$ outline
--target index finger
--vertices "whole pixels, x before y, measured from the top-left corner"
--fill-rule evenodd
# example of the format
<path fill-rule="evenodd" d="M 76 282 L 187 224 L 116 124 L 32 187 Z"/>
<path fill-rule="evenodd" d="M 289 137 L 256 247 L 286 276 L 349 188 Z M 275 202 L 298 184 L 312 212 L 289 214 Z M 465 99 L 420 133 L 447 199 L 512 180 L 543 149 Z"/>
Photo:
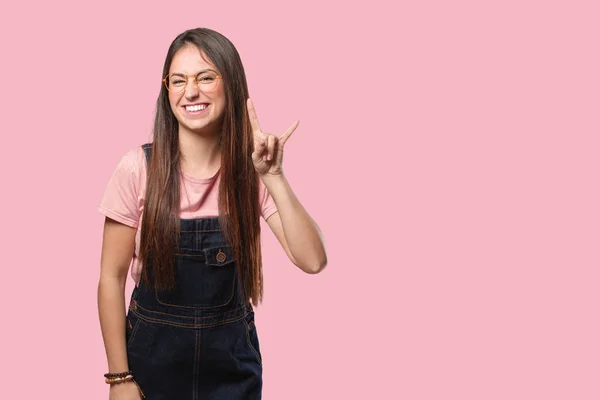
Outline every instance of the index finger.
<path fill-rule="evenodd" d="M 257 115 L 252 101 L 249 97 L 247 100 L 247 107 L 250 121 L 252 128 L 254 132 L 261 132 Z"/>

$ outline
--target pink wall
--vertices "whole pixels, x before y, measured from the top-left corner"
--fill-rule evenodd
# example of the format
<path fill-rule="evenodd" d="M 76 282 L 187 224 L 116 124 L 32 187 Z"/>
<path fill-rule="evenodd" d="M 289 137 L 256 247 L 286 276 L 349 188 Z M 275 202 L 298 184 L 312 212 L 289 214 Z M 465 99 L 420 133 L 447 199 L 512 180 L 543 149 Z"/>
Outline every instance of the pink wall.
<path fill-rule="evenodd" d="M 397 3 L 373 1 L 351 5 L 347 2 L 182 2 L 157 4 L 114 2 L 95 3 L 33 2 L 2 7 L 2 117 L 3 235 L 1 299 L 4 318 L 0 355 L 15 377 L 3 387 L 3 398 L 108 399 L 108 387 L 102 378 L 106 365 L 96 306 L 103 218 L 95 209 L 110 175 L 124 151 L 148 141 L 164 58 L 170 41 L 184 29 L 202 26 L 220 31 L 235 43 L 245 64 L 250 90 L 263 130 L 280 135 L 297 118 L 301 124 L 287 144 L 284 169 L 294 191 L 325 234 L 330 264 L 321 275 L 306 276 L 291 264 L 264 223 L 265 301 L 256 314 L 264 361 L 264 399 L 401 399 L 414 400 L 599 399 L 600 325 L 598 315 L 600 192 L 598 188 L 599 102 L 598 2 L 586 1 L 428 1 Z"/>

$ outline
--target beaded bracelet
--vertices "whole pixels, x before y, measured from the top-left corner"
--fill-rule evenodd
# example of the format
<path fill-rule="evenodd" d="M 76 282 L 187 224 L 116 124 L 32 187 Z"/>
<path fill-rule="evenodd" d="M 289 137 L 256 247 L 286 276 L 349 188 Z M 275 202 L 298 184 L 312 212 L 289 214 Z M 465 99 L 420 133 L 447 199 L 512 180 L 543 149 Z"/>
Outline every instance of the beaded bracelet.
<path fill-rule="evenodd" d="M 118 383 L 120 383 L 131 380 L 133 379 L 133 375 L 127 375 L 126 377 L 122 377 L 108 378 L 105 379 L 105 382 L 109 384 Z"/>
<path fill-rule="evenodd" d="M 127 371 L 118 373 L 108 373 L 104 374 L 105 379 L 106 378 L 109 378 L 124 377 L 133 373 L 131 370 Z"/>
<path fill-rule="evenodd" d="M 105 382 L 112 385 L 113 384 L 117 384 L 124 383 L 128 381 L 130 381 L 135 384 L 139 391 L 142 398 L 146 398 L 138 383 L 133 379 L 133 375 L 128 375 L 124 377 L 107 378 L 106 377 Z"/>

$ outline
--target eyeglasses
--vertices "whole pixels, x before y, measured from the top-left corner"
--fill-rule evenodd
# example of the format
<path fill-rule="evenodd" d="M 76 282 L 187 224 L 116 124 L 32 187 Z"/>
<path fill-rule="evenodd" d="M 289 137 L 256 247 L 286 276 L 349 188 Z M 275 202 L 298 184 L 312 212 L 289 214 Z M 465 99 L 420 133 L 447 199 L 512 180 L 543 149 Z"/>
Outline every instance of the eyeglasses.
<path fill-rule="evenodd" d="M 207 92 L 213 91 L 217 86 L 218 80 L 223 78 L 214 71 L 204 71 L 194 75 L 186 75 L 178 73 L 172 73 L 163 78 L 163 82 L 168 91 L 175 93 L 180 93 L 185 89 L 188 78 L 194 78 L 195 83 L 200 91 Z"/>

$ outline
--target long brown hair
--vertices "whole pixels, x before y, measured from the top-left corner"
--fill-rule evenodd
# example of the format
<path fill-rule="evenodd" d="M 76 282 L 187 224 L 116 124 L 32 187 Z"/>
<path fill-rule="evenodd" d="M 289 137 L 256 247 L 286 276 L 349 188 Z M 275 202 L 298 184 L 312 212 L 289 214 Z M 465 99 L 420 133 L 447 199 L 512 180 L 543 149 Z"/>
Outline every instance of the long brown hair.
<path fill-rule="evenodd" d="M 224 84 L 226 103 L 219 140 L 221 151 L 220 185 L 218 195 L 219 221 L 226 241 L 233 251 L 238 269 L 238 276 L 243 286 L 247 303 L 251 298 L 255 307 L 263 298 L 262 259 L 260 244 L 260 211 L 258 199 L 259 178 L 253 166 L 251 155 L 254 149 L 253 136 L 246 106 L 248 90 L 244 69 L 239 55 L 235 47 L 227 38 L 215 31 L 205 28 L 198 28 L 185 31 L 176 37 L 169 47 L 163 69 L 163 77 L 167 75 L 175 53 L 184 46 L 193 45 L 205 53 L 223 77 L 220 83 Z M 178 122 L 170 106 L 167 90 L 163 84 L 158 97 L 153 132 L 153 147 L 147 174 L 147 187 L 140 241 L 140 260 L 143 266 L 143 278 L 145 283 L 160 290 L 172 290 L 175 285 L 175 268 L 174 261 L 175 251 L 179 246 L 180 225 L 179 221 L 180 207 L 180 164 L 181 156 L 179 146 Z M 155 282 L 150 282 L 147 265 L 151 262 Z"/>

